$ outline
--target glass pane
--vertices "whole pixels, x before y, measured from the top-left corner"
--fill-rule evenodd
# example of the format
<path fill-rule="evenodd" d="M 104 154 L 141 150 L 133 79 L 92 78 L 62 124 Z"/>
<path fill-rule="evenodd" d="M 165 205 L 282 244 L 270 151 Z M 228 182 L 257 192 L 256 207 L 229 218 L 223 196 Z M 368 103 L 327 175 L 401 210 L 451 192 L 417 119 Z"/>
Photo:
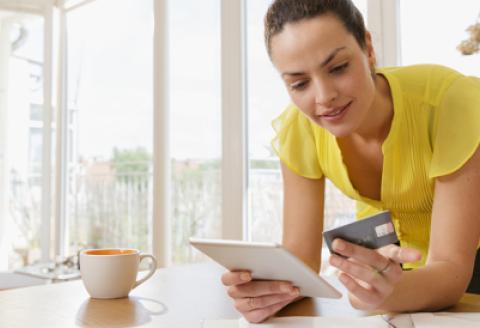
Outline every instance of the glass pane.
<path fill-rule="evenodd" d="M 68 124 L 67 128 L 68 142 L 68 179 L 67 196 L 68 248 L 70 254 L 87 247 L 134 247 L 144 251 L 151 251 L 152 183 L 153 98 L 152 92 L 153 50 L 153 0 L 103 0 L 93 2 L 72 11 L 67 15 L 68 43 Z"/>
<path fill-rule="evenodd" d="M 44 21 L 41 17 L 0 10 L 0 203 L 0 270 L 10 270 L 30 264 L 40 259 L 40 239 L 42 190 L 41 173 L 43 138 L 42 133 L 43 97 L 43 39 Z"/>
<path fill-rule="evenodd" d="M 402 65 L 408 65 L 422 63 L 432 63 L 445 65 L 453 68 L 465 74 L 480 76 L 480 54 L 468 56 L 463 55 L 456 49 L 460 42 L 469 38 L 468 34 L 465 30 L 479 19 L 480 6 L 478 0 L 459 0 L 454 3 L 447 1 L 424 0 L 422 1 L 400 1 L 401 49 L 401 59 Z M 436 13 L 432 16 L 432 9 Z M 428 17 L 428 23 L 424 20 Z"/>
<path fill-rule="evenodd" d="M 282 226 L 282 182 L 278 159 L 273 150 L 270 143 L 274 136 L 271 121 L 285 109 L 289 103 L 289 97 L 281 80 L 270 61 L 265 48 L 263 36 L 263 19 L 271 0 L 248 0 L 247 5 L 247 58 L 248 72 L 247 79 L 248 128 L 249 170 L 248 193 L 248 239 L 256 241 L 280 241 Z M 354 203 L 339 192 L 331 183 L 327 182 L 326 193 L 325 224 L 326 229 L 354 218 Z M 354 1 L 362 12 L 366 13 L 366 0 Z"/>
<path fill-rule="evenodd" d="M 220 70 L 220 0 L 190 0 L 178 1 L 170 0 L 169 4 L 169 37 L 170 79 L 168 84 L 170 91 L 170 132 L 170 144 L 172 172 L 172 262 L 177 263 L 196 260 L 196 255 L 188 245 L 188 238 L 191 236 L 215 238 L 220 236 L 221 230 L 220 210 L 221 198 L 221 107 Z"/>
<path fill-rule="evenodd" d="M 248 138 L 249 173 L 248 190 L 248 236 L 250 240 L 261 241 L 280 241 L 282 226 L 281 222 L 282 214 L 282 182 L 278 158 L 270 144 L 273 134 L 270 122 L 289 104 L 289 98 L 281 80 L 269 59 L 265 48 L 263 36 L 263 19 L 271 0 L 260 1 L 256 0 L 249 0 L 247 4 L 247 83 L 248 129 L 249 133 Z"/>

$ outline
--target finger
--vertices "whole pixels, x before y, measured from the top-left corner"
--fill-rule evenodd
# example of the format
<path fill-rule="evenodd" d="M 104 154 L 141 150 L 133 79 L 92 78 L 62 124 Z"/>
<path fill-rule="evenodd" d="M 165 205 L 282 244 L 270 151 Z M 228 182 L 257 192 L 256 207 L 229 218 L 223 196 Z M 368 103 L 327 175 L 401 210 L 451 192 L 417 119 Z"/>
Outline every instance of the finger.
<path fill-rule="evenodd" d="M 233 272 L 229 271 L 225 273 L 224 273 L 221 278 L 222 283 L 226 286 L 230 286 L 242 284 L 249 282 L 252 278 L 250 273 L 247 271 L 243 271 Z"/>
<path fill-rule="evenodd" d="M 244 316 L 250 323 L 259 323 L 267 319 L 272 316 L 280 310 L 291 302 L 291 300 L 287 300 L 264 308 L 254 310 L 246 313 Z"/>
<path fill-rule="evenodd" d="M 369 249 L 362 246 L 356 245 L 346 241 L 336 238 L 332 244 L 332 247 L 335 252 L 340 254 L 350 259 L 355 260 L 365 265 L 368 265 L 374 268 L 378 271 L 386 268 L 389 263 L 389 259 L 383 256 L 375 250 Z"/>
<path fill-rule="evenodd" d="M 336 255 L 332 254 L 329 259 L 329 263 L 333 266 L 338 268 L 343 272 L 354 278 L 367 283 L 369 285 L 374 289 L 384 295 L 390 292 L 393 288 L 390 282 L 390 279 L 385 275 L 379 273 L 373 269 L 369 266 L 364 265 L 357 262 L 349 261 L 349 260 Z M 390 275 L 394 274 L 393 270 L 389 270 L 388 274 Z"/>
<path fill-rule="evenodd" d="M 369 289 L 361 286 L 356 280 L 345 273 L 341 273 L 339 276 L 339 279 L 343 285 L 347 288 L 349 292 L 363 303 L 369 304 L 371 306 L 366 310 L 376 308 L 384 299 L 382 295 L 377 291 L 373 289 Z"/>
<path fill-rule="evenodd" d="M 422 256 L 421 252 L 417 249 L 405 247 L 400 247 L 396 245 L 388 245 L 379 249 L 378 248 L 378 252 L 388 258 L 389 258 L 398 263 L 416 262 L 421 260 Z"/>
<path fill-rule="evenodd" d="M 246 284 L 244 284 L 231 286 L 228 290 L 229 296 L 233 298 L 256 297 L 269 295 L 280 294 L 289 294 L 294 295 L 296 289 L 290 282 L 284 281 L 252 281 Z"/>
<path fill-rule="evenodd" d="M 295 288 L 295 293 L 289 294 L 279 294 L 271 295 L 256 297 L 249 297 L 237 299 L 235 303 L 235 307 L 239 312 L 243 313 L 251 311 L 257 309 L 268 307 L 272 305 L 277 304 L 284 301 L 291 301 L 296 298 L 299 294 L 298 288 Z"/>

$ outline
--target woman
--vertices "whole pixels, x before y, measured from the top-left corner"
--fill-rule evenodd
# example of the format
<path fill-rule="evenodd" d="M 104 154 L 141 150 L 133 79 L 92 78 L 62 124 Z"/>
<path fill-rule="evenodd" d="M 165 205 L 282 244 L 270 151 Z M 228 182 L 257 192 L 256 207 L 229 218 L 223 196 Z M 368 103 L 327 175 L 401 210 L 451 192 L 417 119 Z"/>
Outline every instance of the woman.
<path fill-rule="evenodd" d="M 325 176 L 348 196 L 357 201 L 357 216 L 361 218 L 383 210 L 391 211 L 401 246 L 390 245 L 379 250 L 371 250 L 338 239 L 333 242 L 333 249 L 346 257 L 331 255 L 328 262 L 340 270 L 339 279 L 349 292 L 349 299 L 353 307 L 364 310 L 406 311 L 435 310 L 455 304 L 467 289 L 471 292 L 480 292 L 480 267 L 477 254 L 480 232 L 480 81 L 441 66 L 431 65 L 376 69 L 371 36 L 366 30 L 360 13 L 349 0 L 277 0 L 270 6 L 265 19 L 265 40 L 270 58 L 284 81 L 293 104 L 274 123 L 277 134 L 274 144 L 282 163 L 284 186 L 284 213 L 283 244 L 316 271 L 320 270 L 322 241 Z M 227 272 L 221 277 L 238 310 L 251 322 L 262 322 L 298 297 L 298 290 L 287 282 L 273 281 L 252 281 L 248 272 Z"/>

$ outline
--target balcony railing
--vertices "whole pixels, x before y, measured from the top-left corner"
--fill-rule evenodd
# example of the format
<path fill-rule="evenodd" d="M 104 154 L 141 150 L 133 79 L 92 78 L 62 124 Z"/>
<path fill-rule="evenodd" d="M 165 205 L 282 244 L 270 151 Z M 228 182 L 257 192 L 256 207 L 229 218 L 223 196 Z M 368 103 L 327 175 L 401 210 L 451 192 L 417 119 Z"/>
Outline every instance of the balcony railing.
<path fill-rule="evenodd" d="M 67 254 L 74 254 L 82 248 L 113 247 L 133 247 L 146 251 L 151 250 L 151 223 L 153 212 L 152 186 L 153 179 L 150 161 L 123 163 L 121 167 L 110 162 L 101 162 L 79 165 L 70 168 L 66 201 L 69 248 Z M 172 262 L 186 262 L 195 260 L 191 249 L 188 245 L 188 238 L 192 236 L 219 238 L 221 230 L 221 175 L 219 161 L 178 161 L 172 160 L 172 211 L 171 215 L 172 233 Z M 259 241 L 279 240 L 281 235 L 282 199 L 282 187 L 281 174 L 277 166 L 269 169 L 269 165 L 259 165 L 263 168 L 251 167 L 249 171 L 248 208 L 248 226 L 251 239 Z M 23 248 L 17 247 L 17 252 L 25 258 L 23 265 L 29 264 L 33 258 L 27 254 L 39 246 L 37 235 L 40 224 L 39 206 L 41 189 L 37 177 L 31 177 L 28 184 L 17 177 L 12 176 L 11 211 L 14 219 L 25 240 Z M 325 229 L 349 222 L 354 219 L 354 205 L 327 181 L 326 196 Z"/>

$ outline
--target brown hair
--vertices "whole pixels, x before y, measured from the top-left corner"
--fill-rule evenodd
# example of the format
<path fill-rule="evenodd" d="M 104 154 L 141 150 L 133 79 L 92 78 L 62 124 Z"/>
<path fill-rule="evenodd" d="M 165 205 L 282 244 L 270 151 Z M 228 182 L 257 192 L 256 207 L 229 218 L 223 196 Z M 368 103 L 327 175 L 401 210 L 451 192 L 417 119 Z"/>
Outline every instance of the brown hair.
<path fill-rule="evenodd" d="M 264 23 L 265 28 L 264 33 L 266 47 L 269 55 L 271 56 L 271 41 L 272 37 L 280 33 L 286 24 L 295 22 L 329 13 L 334 14 L 343 23 L 345 27 L 355 38 L 362 49 L 366 48 L 365 37 L 366 30 L 362 15 L 352 2 L 351 0 L 275 0 L 270 6 L 265 16 Z"/>

